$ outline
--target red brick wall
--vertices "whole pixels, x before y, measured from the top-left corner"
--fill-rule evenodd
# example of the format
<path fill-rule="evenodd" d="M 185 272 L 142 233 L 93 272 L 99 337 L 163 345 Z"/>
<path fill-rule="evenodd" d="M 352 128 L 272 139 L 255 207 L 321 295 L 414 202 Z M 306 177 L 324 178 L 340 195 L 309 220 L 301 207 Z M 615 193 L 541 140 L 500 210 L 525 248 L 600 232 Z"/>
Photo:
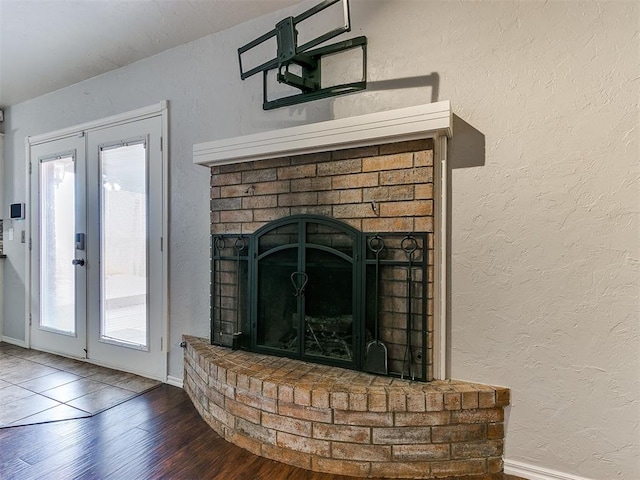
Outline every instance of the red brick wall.
<path fill-rule="evenodd" d="M 433 184 L 433 143 L 430 139 L 248 162 L 211 168 L 211 234 L 250 234 L 271 221 L 294 214 L 317 214 L 339 219 L 364 232 L 433 232 L 434 191 Z M 405 367 L 403 362 L 406 352 L 406 275 L 402 269 L 381 268 L 380 308 L 381 340 L 388 346 L 390 371 L 401 372 Z M 222 322 L 218 327 L 222 338 L 227 338 L 233 329 L 236 304 L 234 266 L 221 264 L 225 270 L 223 283 Z M 430 280 L 425 292 L 420 288 L 421 272 L 416 270 L 413 280 L 413 329 L 411 342 L 415 353 L 422 347 L 421 325 L 422 321 L 421 300 L 425 295 L 433 299 L 433 285 Z M 427 379 L 433 378 L 432 365 L 433 311 L 427 311 Z M 433 243 L 428 248 L 428 279 L 433 279 Z M 421 361 L 414 356 L 416 371 L 420 376 Z"/>
<path fill-rule="evenodd" d="M 364 232 L 419 231 L 433 232 L 433 143 L 431 139 L 415 141 L 242 163 L 211 168 L 211 233 L 240 233 L 249 234 L 270 221 L 294 214 L 318 214 L 339 219 Z"/>

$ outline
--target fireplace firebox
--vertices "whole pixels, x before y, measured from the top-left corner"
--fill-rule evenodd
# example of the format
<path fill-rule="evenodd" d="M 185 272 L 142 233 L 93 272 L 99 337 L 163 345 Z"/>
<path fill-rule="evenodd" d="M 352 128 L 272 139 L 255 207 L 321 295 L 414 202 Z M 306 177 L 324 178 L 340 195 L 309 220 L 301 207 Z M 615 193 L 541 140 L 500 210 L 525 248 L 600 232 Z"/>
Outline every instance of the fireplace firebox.
<path fill-rule="evenodd" d="M 261 353 L 293 358 L 311 362 L 426 381 L 428 369 L 428 272 L 430 232 L 364 233 L 345 223 L 329 217 L 304 214 L 290 216 L 268 223 L 250 235 L 212 235 L 211 343 Z M 371 370 L 373 354 L 377 356 L 377 369 Z"/>

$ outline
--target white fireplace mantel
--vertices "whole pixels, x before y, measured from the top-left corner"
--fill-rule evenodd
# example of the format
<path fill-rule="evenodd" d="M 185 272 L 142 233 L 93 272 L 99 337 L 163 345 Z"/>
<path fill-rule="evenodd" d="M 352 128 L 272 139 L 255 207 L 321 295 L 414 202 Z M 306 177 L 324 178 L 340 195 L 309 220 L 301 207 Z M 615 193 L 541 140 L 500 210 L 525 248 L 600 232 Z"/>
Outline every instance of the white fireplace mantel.
<path fill-rule="evenodd" d="M 427 104 L 298 126 L 196 144 L 193 148 L 193 162 L 200 165 L 212 166 L 333 150 L 443 136 L 452 137 L 452 114 L 449 100 Z"/>
<path fill-rule="evenodd" d="M 429 138 L 434 138 L 434 196 L 436 203 L 434 210 L 435 241 L 434 328 L 434 379 L 447 379 L 447 320 L 448 316 L 446 287 L 448 282 L 447 261 L 447 238 L 448 190 L 447 139 L 452 137 L 452 113 L 449 100 L 439 102 L 327 121 L 196 144 L 193 148 L 193 160 L 195 164 L 209 167 L 275 158 Z"/>

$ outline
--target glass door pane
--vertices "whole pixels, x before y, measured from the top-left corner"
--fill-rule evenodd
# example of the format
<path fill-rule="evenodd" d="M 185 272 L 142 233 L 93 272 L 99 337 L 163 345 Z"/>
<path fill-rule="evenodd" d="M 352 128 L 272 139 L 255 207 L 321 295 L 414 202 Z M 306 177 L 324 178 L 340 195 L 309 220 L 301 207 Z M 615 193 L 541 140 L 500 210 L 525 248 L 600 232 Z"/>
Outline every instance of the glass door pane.
<path fill-rule="evenodd" d="M 100 206 L 101 258 L 101 291 L 100 337 L 102 341 L 121 343 L 146 350 L 148 343 L 147 258 L 147 162 L 144 142 L 100 149 L 99 166 L 102 184 Z"/>
<path fill-rule="evenodd" d="M 40 328 L 57 333 L 76 336 L 75 297 L 76 282 L 75 275 L 76 267 L 71 264 L 75 256 L 74 236 L 75 232 L 75 182 L 74 159 L 72 155 L 45 160 L 40 163 L 40 233 L 39 237 L 41 268 L 40 280 L 41 306 L 39 321 Z"/>
<path fill-rule="evenodd" d="M 303 346 L 305 355 L 325 357 L 342 360 L 352 361 L 354 344 L 353 333 L 353 267 L 352 263 L 329 252 L 309 247 L 307 249 L 305 269 L 309 279 L 305 292 L 305 340 Z"/>
<path fill-rule="evenodd" d="M 299 270 L 298 265 L 298 249 L 294 247 L 281 250 L 266 256 L 260 260 L 258 267 L 258 285 L 256 346 L 278 349 L 291 355 L 298 355 L 299 349 L 299 342 L 298 335 L 300 308 L 300 298 L 294 295 L 294 289 L 292 283 L 292 274 L 295 281 L 301 279 L 294 274 Z"/>

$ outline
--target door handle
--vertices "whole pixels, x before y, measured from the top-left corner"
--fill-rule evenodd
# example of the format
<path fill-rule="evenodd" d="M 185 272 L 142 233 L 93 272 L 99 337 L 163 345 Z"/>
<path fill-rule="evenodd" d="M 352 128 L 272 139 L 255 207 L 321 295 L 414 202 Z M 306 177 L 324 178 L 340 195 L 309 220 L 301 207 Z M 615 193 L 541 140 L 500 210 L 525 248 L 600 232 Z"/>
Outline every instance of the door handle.
<path fill-rule="evenodd" d="M 72 261 L 72 265 L 77 266 L 84 266 L 85 262 L 85 260 L 83 259 L 73 259 Z"/>

